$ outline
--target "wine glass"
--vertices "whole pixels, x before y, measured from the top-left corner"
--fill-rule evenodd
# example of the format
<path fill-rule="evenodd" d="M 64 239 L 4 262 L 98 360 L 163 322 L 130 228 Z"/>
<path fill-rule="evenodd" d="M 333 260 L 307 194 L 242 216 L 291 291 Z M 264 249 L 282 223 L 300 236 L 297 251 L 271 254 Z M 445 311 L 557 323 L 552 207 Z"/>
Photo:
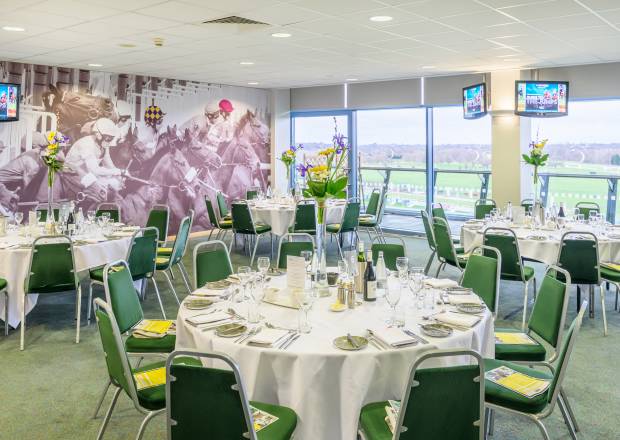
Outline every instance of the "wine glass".
<path fill-rule="evenodd" d="M 306 283 L 305 289 L 299 289 L 295 290 L 295 295 L 299 306 L 298 329 L 300 333 L 310 333 L 312 327 L 309 318 L 309 312 L 317 296 L 316 291 L 311 285 L 310 283 Z"/>
<path fill-rule="evenodd" d="M 401 326 L 397 319 L 396 314 L 396 308 L 401 298 L 401 289 L 390 288 L 388 283 L 385 288 L 385 297 L 392 310 L 391 316 L 388 322 L 388 326 Z"/>
<path fill-rule="evenodd" d="M 407 284 L 408 278 L 408 257 L 398 257 L 396 260 L 396 266 L 398 273 L 398 277 L 400 282 L 401 288 Z"/>
<path fill-rule="evenodd" d="M 266 280 L 266 275 L 270 267 L 270 258 L 268 257 L 259 257 L 257 260 L 257 267 L 260 273 L 261 285 L 261 289 L 264 289 L 264 285 Z"/>
<path fill-rule="evenodd" d="M 246 299 L 247 293 L 247 285 L 250 280 L 252 275 L 252 269 L 248 266 L 240 266 L 238 269 L 237 274 L 240 280 L 241 285 L 243 289 L 243 293 L 242 300 Z M 232 297 L 230 301 L 234 302 Z"/>
<path fill-rule="evenodd" d="M 23 212 L 17 211 L 19 212 L 15 212 L 14 217 L 16 225 L 18 226 L 22 223 L 24 215 Z"/>
<path fill-rule="evenodd" d="M 311 265 L 312 261 L 313 253 L 312 251 L 305 250 L 300 252 L 300 256 L 304 258 L 306 269 L 307 274 L 310 274 L 311 270 Z"/>

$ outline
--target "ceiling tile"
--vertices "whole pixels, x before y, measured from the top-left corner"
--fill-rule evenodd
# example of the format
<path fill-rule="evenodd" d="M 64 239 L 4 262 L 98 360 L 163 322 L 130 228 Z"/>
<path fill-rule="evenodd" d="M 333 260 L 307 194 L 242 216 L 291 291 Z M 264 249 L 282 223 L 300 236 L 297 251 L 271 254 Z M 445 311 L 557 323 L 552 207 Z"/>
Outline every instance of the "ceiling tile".
<path fill-rule="evenodd" d="M 349 14 L 361 11 L 365 11 L 379 8 L 385 6 L 378 1 L 370 0 L 299 0 L 293 0 L 292 4 L 318 12 L 330 15 L 338 15 Z"/>
<path fill-rule="evenodd" d="M 530 4 L 522 4 L 514 7 L 502 8 L 499 10 L 519 20 L 525 21 L 548 18 L 552 18 L 560 16 L 571 15 L 587 12 L 582 6 L 572 0 L 553 0 L 551 1 L 542 2 L 533 6 Z"/>
<path fill-rule="evenodd" d="M 97 19 L 117 14 L 120 12 L 107 5 L 99 5 L 91 4 L 76 0 L 47 0 L 32 6 L 32 10 L 36 11 L 37 15 L 40 20 L 48 21 L 47 14 L 54 14 L 62 16 L 79 18 L 84 21 Z"/>
<path fill-rule="evenodd" d="M 429 0 L 425 1 L 402 5 L 398 8 L 428 18 L 437 19 L 449 16 L 478 13 L 487 11 L 488 8 L 472 0 L 443 1 Z"/>
<path fill-rule="evenodd" d="M 162 18 L 187 23 L 200 23 L 204 21 L 220 18 L 226 15 L 221 11 L 209 8 L 189 4 L 176 1 L 168 1 L 163 3 L 158 4 L 137 10 L 138 13 L 150 16 Z"/>

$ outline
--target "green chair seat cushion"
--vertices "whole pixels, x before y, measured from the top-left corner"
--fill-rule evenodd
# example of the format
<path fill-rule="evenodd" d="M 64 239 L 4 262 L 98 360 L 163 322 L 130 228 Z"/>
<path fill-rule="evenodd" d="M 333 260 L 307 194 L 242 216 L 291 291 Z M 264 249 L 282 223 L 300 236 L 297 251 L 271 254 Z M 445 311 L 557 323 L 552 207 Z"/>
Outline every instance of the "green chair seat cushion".
<path fill-rule="evenodd" d="M 332 233 L 337 233 L 340 231 L 341 225 L 340 223 L 336 223 L 334 224 L 328 224 L 326 227 L 326 231 Z"/>
<path fill-rule="evenodd" d="M 165 393 L 165 384 L 136 391 L 140 405 L 149 410 L 157 410 L 165 408 L 166 404 Z M 174 364 L 179 364 L 200 366 L 202 365 L 200 361 L 194 358 L 188 357 L 179 357 L 174 359 Z M 132 370 L 133 373 L 136 373 L 162 367 L 165 367 L 165 361 L 149 364 Z"/>
<path fill-rule="evenodd" d="M 167 269 L 170 262 L 170 256 L 158 256 L 156 259 L 156 269 L 159 270 L 163 270 Z"/>
<path fill-rule="evenodd" d="M 529 281 L 533 278 L 535 274 L 534 269 L 530 266 L 523 265 L 523 275 L 525 279 L 525 281 Z M 509 274 L 502 274 L 500 279 L 504 280 L 521 281 L 521 280 L 518 276 Z"/>
<path fill-rule="evenodd" d="M 495 357 L 497 360 L 518 361 L 544 361 L 546 356 L 546 351 L 545 347 L 533 338 L 538 344 L 505 344 L 495 343 Z M 503 329 L 495 329 L 496 332 L 507 333 L 520 333 L 521 330 L 501 328 Z"/>
<path fill-rule="evenodd" d="M 613 282 L 620 283 L 620 271 L 617 271 L 613 269 L 601 265 L 600 268 L 600 273 L 602 278 L 609 281 Z"/>
<path fill-rule="evenodd" d="M 455 247 L 455 252 L 458 254 L 464 254 L 465 252 L 463 247 Z"/>
<path fill-rule="evenodd" d="M 221 220 L 218 222 L 220 229 L 231 229 L 232 227 L 232 220 Z"/>
<path fill-rule="evenodd" d="M 260 234 L 265 233 L 271 231 L 271 226 L 261 223 L 255 223 L 254 227 L 256 232 L 256 234 Z M 253 234 L 253 231 L 249 230 L 239 230 L 236 232 L 243 234 Z"/>
<path fill-rule="evenodd" d="M 173 248 L 171 247 L 160 247 L 158 248 L 157 249 L 157 254 L 160 255 L 165 256 L 169 256 L 172 254 Z"/>
<path fill-rule="evenodd" d="M 103 274 L 104 266 L 100 266 L 102 267 L 98 267 L 91 269 L 90 270 L 90 279 L 98 282 L 103 283 Z"/>
<path fill-rule="evenodd" d="M 488 380 L 485 380 L 485 401 L 502 407 L 531 414 L 539 413 L 546 408 L 548 401 L 548 390 L 541 394 L 532 398 L 528 398 Z M 485 359 L 484 362 L 486 372 L 502 366 L 506 366 L 516 371 L 538 378 L 551 380 L 552 376 L 546 372 L 529 368 L 525 366 L 505 361 L 490 359 Z"/>
<path fill-rule="evenodd" d="M 360 426 L 364 433 L 365 438 L 368 440 L 392 440 L 393 436 L 385 420 L 386 414 L 385 407 L 390 405 L 386 400 L 382 402 L 375 402 L 367 404 L 362 408 L 360 416 Z"/>
<path fill-rule="evenodd" d="M 130 336 L 126 339 L 125 344 L 126 351 L 130 353 L 170 353 L 174 351 L 176 340 L 176 335 L 167 335 L 161 338 L 141 338 Z"/>
<path fill-rule="evenodd" d="M 257 433 L 258 440 L 287 440 L 291 438 L 296 427 L 297 423 L 297 415 L 293 410 L 287 407 L 271 404 L 251 401 L 250 404 L 255 407 L 279 418 L 278 420 Z"/>
<path fill-rule="evenodd" d="M 223 221 L 230 221 L 232 224 L 232 216 L 230 214 L 226 214 L 228 215 L 223 216 L 220 222 Z"/>
<path fill-rule="evenodd" d="M 363 219 L 367 220 L 370 219 L 374 219 L 377 217 L 375 216 L 376 215 L 363 213 L 359 215 L 361 221 L 361 219 Z"/>
<path fill-rule="evenodd" d="M 306 233 L 311 235 L 315 235 L 316 234 L 316 230 L 314 229 L 299 229 L 295 230 L 294 227 L 295 226 L 292 226 L 288 228 L 288 232 L 291 233 Z"/>
<path fill-rule="evenodd" d="M 2 290 L 6 288 L 8 284 L 6 279 L 0 278 L 0 290 Z"/>
<path fill-rule="evenodd" d="M 360 218 L 359 221 L 359 225 L 361 226 L 370 227 L 374 227 L 377 225 L 377 221 L 373 218 L 367 218 L 369 219 L 364 218 Z"/>
<path fill-rule="evenodd" d="M 453 243 L 456 244 L 460 244 L 460 238 L 457 238 L 453 237 L 452 240 Z"/>

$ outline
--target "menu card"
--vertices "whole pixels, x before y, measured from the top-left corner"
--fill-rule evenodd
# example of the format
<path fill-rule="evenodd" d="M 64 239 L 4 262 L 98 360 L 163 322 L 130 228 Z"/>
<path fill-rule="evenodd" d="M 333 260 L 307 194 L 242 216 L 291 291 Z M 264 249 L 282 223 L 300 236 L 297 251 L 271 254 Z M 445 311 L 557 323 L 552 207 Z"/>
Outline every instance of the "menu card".
<path fill-rule="evenodd" d="M 525 223 L 525 208 L 521 206 L 513 206 L 512 209 L 512 215 L 513 223 L 516 224 L 521 224 Z"/>
<path fill-rule="evenodd" d="M 397 421 L 399 414 L 401 404 L 400 401 L 388 400 L 389 406 L 385 406 L 386 414 L 385 421 L 393 435 L 395 430 Z"/>
<path fill-rule="evenodd" d="M 298 289 L 304 289 L 305 285 L 306 275 L 306 268 L 305 259 L 302 257 L 287 255 L 287 286 L 289 290 Z"/>
<path fill-rule="evenodd" d="M 485 378 L 490 381 L 526 397 L 531 398 L 543 393 L 550 387 L 550 380 L 535 378 L 522 373 L 517 372 L 506 366 L 501 366 L 486 373 Z"/>
<path fill-rule="evenodd" d="M 537 345 L 537 342 L 533 340 L 530 336 L 524 333 L 518 332 L 496 332 L 494 336 L 495 336 L 495 342 L 499 344 L 512 345 Z"/>
<path fill-rule="evenodd" d="M 252 416 L 254 424 L 254 429 L 256 433 L 263 429 L 280 419 L 276 416 L 259 409 L 251 405 L 250 404 L 250 409 L 252 413 Z"/>
<path fill-rule="evenodd" d="M 137 389 L 138 390 L 154 387 L 165 384 L 166 380 L 166 371 L 165 367 L 161 367 L 154 369 L 145 371 L 134 374 L 134 377 Z"/>

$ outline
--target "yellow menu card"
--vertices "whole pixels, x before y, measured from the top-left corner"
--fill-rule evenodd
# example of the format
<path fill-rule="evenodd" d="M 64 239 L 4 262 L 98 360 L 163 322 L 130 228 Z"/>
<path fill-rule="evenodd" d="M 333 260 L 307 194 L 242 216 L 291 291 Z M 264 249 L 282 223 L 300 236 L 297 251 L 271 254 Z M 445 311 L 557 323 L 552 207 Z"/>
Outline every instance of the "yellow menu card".
<path fill-rule="evenodd" d="M 166 334 L 170 329 L 175 322 L 171 320 L 158 320 L 144 319 L 133 329 L 145 332 L 157 334 Z"/>
<path fill-rule="evenodd" d="M 540 379 L 532 377 L 522 373 L 517 372 L 505 366 L 504 366 L 485 372 L 485 378 L 490 381 L 524 396 L 528 398 L 532 398 L 545 392 L 550 385 L 550 381 L 545 379 Z"/>
<path fill-rule="evenodd" d="M 515 333 L 507 332 L 495 332 L 495 342 L 499 344 L 514 345 L 537 345 L 537 342 L 528 335 L 524 333 L 519 332 Z"/>
<path fill-rule="evenodd" d="M 162 367 L 154 369 L 145 371 L 137 373 L 134 373 L 134 377 L 136 384 L 138 390 L 154 387 L 165 384 L 166 380 L 166 371 L 165 367 Z"/>
<path fill-rule="evenodd" d="M 606 267 L 613 270 L 618 271 L 620 271 L 620 264 L 613 263 L 609 262 L 605 262 L 601 263 L 601 266 Z"/>

